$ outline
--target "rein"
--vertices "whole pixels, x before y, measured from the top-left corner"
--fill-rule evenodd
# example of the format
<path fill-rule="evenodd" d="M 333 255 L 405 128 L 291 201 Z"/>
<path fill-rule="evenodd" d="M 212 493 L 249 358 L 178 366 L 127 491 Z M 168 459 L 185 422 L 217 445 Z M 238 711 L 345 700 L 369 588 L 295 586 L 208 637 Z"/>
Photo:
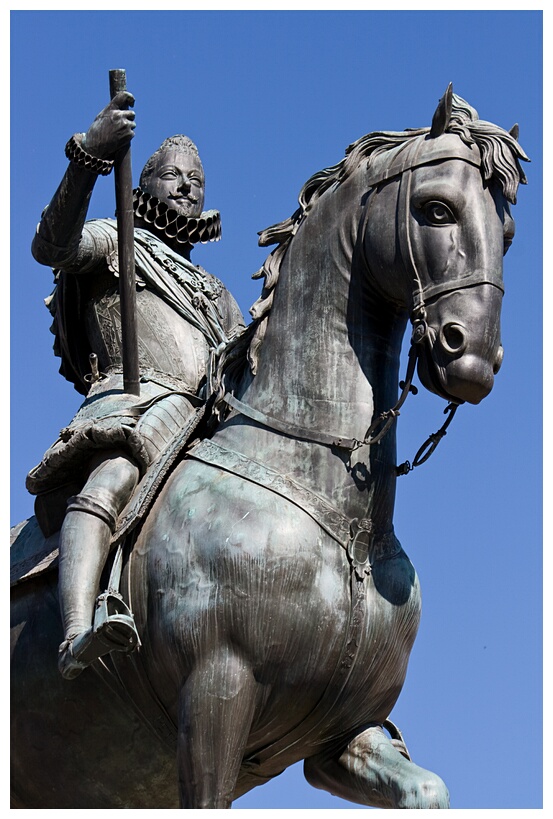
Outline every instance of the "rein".
<path fill-rule="evenodd" d="M 363 440 L 343 438 L 326 432 L 312 430 L 284 422 L 246 404 L 238 399 L 231 393 L 226 393 L 223 400 L 227 405 L 241 414 L 275 431 L 298 439 L 344 449 L 352 453 L 363 446 L 376 444 L 384 437 L 400 414 L 400 410 L 410 393 L 417 394 L 418 390 L 412 383 L 418 353 L 416 344 L 420 343 L 412 339 L 405 380 L 400 382 L 401 393 L 399 399 L 393 407 L 377 416 L 370 425 Z M 444 411 L 449 416 L 437 432 L 431 433 L 416 453 L 412 463 L 408 460 L 395 468 L 398 476 L 405 475 L 427 461 L 445 435 L 459 405 L 451 402 Z M 381 429 L 376 432 L 381 424 Z"/>

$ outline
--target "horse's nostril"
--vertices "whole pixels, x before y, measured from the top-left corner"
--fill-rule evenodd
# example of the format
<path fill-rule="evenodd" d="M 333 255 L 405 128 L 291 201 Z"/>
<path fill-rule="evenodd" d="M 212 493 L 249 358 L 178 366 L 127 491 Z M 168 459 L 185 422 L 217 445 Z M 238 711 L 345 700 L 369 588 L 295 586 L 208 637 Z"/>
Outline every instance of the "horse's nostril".
<path fill-rule="evenodd" d="M 500 345 L 497 353 L 493 368 L 494 376 L 498 373 L 501 367 L 503 361 L 504 353 L 503 347 Z"/>
<path fill-rule="evenodd" d="M 444 325 L 441 332 L 441 341 L 443 346 L 447 352 L 458 355 L 463 352 L 466 346 L 466 336 L 464 330 L 459 324 L 453 323 L 449 323 Z"/>

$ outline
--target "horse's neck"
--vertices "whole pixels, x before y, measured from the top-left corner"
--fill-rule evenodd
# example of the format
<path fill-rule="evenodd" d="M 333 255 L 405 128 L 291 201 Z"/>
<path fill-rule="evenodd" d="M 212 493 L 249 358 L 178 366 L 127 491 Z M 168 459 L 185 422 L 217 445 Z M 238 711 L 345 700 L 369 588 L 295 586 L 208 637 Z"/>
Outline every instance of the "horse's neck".
<path fill-rule="evenodd" d="M 363 213 L 363 195 L 351 181 L 324 195 L 300 227 L 285 255 L 259 359 L 258 372 L 243 392 L 242 401 L 284 423 L 345 438 L 363 439 L 375 413 L 391 408 L 397 399 L 398 363 L 403 323 L 397 312 L 371 295 L 358 232 Z M 363 447 L 350 455 L 322 445 L 290 439 L 258 429 L 254 433 L 241 427 L 230 433 L 231 444 L 237 441 L 247 455 L 260 457 L 335 503 L 345 514 L 365 516 L 375 507 L 383 529 L 392 518 L 394 495 L 395 434 L 391 432 L 378 448 Z"/>
<path fill-rule="evenodd" d="M 397 365 L 401 333 L 398 329 L 395 312 L 371 295 L 358 232 L 363 210 L 362 196 L 353 189 L 354 181 L 324 195 L 294 237 L 284 259 L 259 359 L 258 374 L 244 393 L 244 400 L 263 407 L 265 412 L 296 425 L 329 431 L 345 438 L 363 438 L 375 410 L 381 411 L 396 402 L 397 380 L 393 374 Z"/>

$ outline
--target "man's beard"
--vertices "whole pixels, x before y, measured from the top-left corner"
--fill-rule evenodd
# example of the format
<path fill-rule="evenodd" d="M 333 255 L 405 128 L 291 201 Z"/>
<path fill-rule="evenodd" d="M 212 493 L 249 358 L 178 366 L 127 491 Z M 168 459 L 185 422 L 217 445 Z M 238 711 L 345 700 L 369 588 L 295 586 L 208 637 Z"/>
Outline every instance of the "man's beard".
<path fill-rule="evenodd" d="M 218 241 L 221 237 L 221 225 L 219 212 L 215 210 L 206 211 L 195 217 L 185 216 L 169 206 L 156 197 L 138 187 L 133 192 L 133 203 L 135 216 L 142 220 L 152 232 L 171 244 L 188 245 Z"/>

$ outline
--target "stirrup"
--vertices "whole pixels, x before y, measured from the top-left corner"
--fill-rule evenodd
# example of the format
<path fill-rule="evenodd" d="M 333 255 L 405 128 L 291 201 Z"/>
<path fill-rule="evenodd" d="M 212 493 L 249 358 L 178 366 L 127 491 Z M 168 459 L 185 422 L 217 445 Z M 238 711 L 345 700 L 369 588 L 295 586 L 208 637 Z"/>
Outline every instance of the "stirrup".
<path fill-rule="evenodd" d="M 108 650 L 121 650 L 129 653 L 141 644 L 132 613 L 124 601 L 120 593 L 112 589 L 108 589 L 97 597 L 94 620 L 93 631 L 100 641 L 111 646 Z"/>
<path fill-rule="evenodd" d="M 73 679 L 95 660 L 113 651 L 131 652 L 141 644 L 132 613 L 119 593 L 109 589 L 97 598 L 93 628 L 66 640 L 60 645 L 58 663 L 59 672 L 67 679 Z"/>

